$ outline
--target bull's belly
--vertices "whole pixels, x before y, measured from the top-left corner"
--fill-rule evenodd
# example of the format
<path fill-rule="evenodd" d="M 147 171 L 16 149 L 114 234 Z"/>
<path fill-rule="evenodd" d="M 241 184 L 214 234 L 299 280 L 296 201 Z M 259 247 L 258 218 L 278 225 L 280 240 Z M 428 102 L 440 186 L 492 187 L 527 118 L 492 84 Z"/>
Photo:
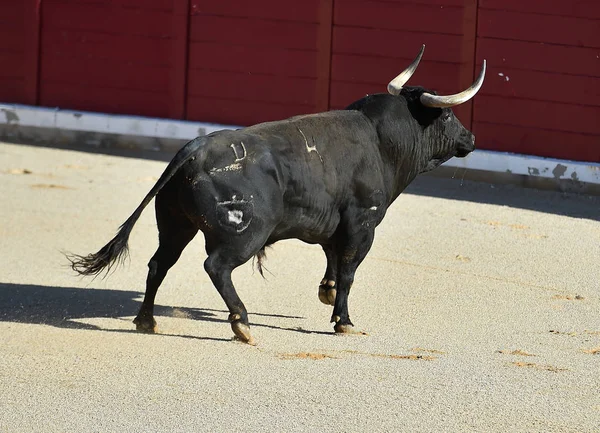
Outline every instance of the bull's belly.
<path fill-rule="evenodd" d="M 336 231 L 340 221 L 340 217 L 339 212 L 311 210 L 303 208 L 287 208 L 284 212 L 283 217 L 271 233 L 268 243 L 273 243 L 279 240 L 288 239 L 298 239 L 308 243 L 318 243 L 322 244 L 327 243 Z"/>

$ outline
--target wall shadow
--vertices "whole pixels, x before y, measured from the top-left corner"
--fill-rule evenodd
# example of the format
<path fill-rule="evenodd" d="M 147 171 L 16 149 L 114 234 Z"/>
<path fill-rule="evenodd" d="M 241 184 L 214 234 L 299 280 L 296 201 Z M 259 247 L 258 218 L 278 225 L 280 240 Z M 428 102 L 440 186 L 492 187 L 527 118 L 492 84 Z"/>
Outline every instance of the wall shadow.
<path fill-rule="evenodd" d="M 120 319 L 124 316 L 135 316 L 141 304 L 139 292 L 131 291 L 33 285 L 23 284 L 0 283 L 0 322 L 9 322 L 47 325 L 60 328 L 94 330 L 113 332 L 136 332 L 132 322 L 130 330 L 107 330 L 91 324 L 76 321 L 81 319 L 96 318 L 105 318 Z M 228 325 L 226 310 L 204 309 L 155 305 L 155 317 L 177 317 L 191 320 L 222 323 Z M 298 328 L 280 327 L 256 322 L 258 319 L 252 317 L 273 317 L 287 319 L 303 319 L 297 316 L 274 315 L 250 312 L 251 327 L 262 327 L 302 333 L 322 333 Z M 178 335 L 176 337 L 193 338 L 222 341 L 231 341 L 226 339 Z"/>
<path fill-rule="evenodd" d="M 504 175 L 442 166 L 429 174 L 418 176 L 404 192 L 411 194 L 506 206 L 578 218 L 582 218 L 600 221 L 600 195 L 589 195 L 584 193 L 556 191 L 557 182 L 543 182 L 531 176 Z M 29 145 L 132 158 L 162 161 L 168 163 L 174 155 L 176 151 L 162 151 L 105 147 L 92 147 L 73 144 L 37 143 L 22 143 Z M 578 191 L 576 186 L 567 190 Z M 186 141 L 181 141 L 182 146 Z"/>
<path fill-rule="evenodd" d="M 410 184 L 404 193 L 456 200 L 505 206 L 577 218 L 581 218 L 600 221 L 600 196 L 544 190 L 523 187 L 518 185 L 504 184 L 493 184 L 462 179 L 459 170 L 454 178 L 449 177 L 440 177 L 436 174 L 419 176 Z"/>
<path fill-rule="evenodd" d="M 67 150 L 93 154 L 97 154 L 137 159 L 144 159 L 154 161 L 162 161 L 168 163 L 172 159 L 177 150 L 156 150 L 137 148 L 130 148 L 110 146 L 89 146 L 62 141 L 41 141 L 21 140 L 14 138 L 4 137 L 1 141 L 5 143 L 18 144 L 34 147 L 39 147 L 51 149 Z M 181 148 L 188 140 L 177 140 L 178 144 L 172 147 Z"/>

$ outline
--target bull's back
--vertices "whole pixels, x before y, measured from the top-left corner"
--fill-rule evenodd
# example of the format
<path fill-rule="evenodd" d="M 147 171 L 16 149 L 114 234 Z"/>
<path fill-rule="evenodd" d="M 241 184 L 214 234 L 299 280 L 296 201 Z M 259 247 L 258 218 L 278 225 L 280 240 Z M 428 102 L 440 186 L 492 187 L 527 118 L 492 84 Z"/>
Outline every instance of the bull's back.
<path fill-rule="evenodd" d="M 363 168 L 377 164 L 376 136 L 368 120 L 358 112 L 340 111 L 301 116 L 278 122 L 270 122 L 235 131 L 222 131 L 208 136 L 206 143 L 196 159 L 185 166 L 179 178 L 183 185 L 184 202 L 188 203 L 186 211 L 192 219 L 196 214 L 199 226 L 216 225 L 226 231 L 239 233 L 252 228 L 252 220 L 256 226 L 269 227 L 272 232 L 269 242 L 287 238 L 297 238 L 311 242 L 321 242 L 333 235 L 340 220 L 340 212 L 354 197 L 355 182 Z M 376 180 L 369 188 L 378 189 Z"/>

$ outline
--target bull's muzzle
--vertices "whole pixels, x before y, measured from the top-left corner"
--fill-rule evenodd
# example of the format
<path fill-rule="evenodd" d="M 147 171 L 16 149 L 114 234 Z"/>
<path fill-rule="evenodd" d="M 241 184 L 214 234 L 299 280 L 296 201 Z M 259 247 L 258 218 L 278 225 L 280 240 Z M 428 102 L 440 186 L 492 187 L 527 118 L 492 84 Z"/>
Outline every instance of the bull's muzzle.
<path fill-rule="evenodd" d="M 465 157 L 470 153 L 475 150 L 475 136 L 470 133 L 463 135 L 457 147 L 457 151 L 455 156 L 460 158 Z"/>

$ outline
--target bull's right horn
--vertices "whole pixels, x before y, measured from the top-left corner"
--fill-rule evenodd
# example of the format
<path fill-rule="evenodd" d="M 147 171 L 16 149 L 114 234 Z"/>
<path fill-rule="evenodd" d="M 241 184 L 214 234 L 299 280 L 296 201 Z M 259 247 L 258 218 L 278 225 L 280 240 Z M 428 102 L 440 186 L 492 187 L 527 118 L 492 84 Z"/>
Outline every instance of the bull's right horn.
<path fill-rule="evenodd" d="M 412 63 L 401 73 L 397 76 L 388 84 L 387 89 L 390 94 L 394 95 L 398 95 L 401 91 L 403 86 L 411 77 L 414 73 L 421 59 L 426 45 L 422 45 L 422 47 L 419 53 Z"/>
<path fill-rule="evenodd" d="M 420 97 L 420 101 L 424 106 L 436 108 L 443 108 L 455 106 L 463 103 L 474 97 L 481 87 L 483 83 L 486 70 L 486 60 L 483 60 L 483 63 L 481 71 L 478 77 L 472 85 L 467 89 L 457 94 L 444 96 L 435 95 L 428 93 L 423 93 Z"/>

